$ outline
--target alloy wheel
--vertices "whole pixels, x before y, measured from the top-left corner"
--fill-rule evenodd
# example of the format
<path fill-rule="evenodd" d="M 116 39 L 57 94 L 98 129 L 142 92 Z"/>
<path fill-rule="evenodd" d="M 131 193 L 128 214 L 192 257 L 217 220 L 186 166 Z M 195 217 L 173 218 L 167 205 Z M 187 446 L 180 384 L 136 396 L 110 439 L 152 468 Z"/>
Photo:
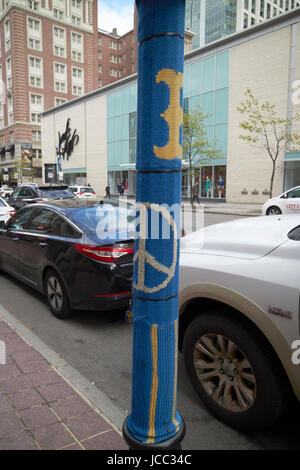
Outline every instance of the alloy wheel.
<path fill-rule="evenodd" d="M 232 412 L 246 412 L 254 403 L 256 398 L 257 388 L 256 379 L 251 365 L 248 359 L 241 349 L 230 339 L 220 334 L 213 333 L 209 333 L 202 336 L 196 341 L 193 355 L 194 367 L 198 378 L 205 392 L 219 405 Z"/>
<path fill-rule="evenodd" d="M 52 276 L 51 275 L 48 279 L 47 284 L 47 293 L 49 301 L 53 309 L 58 312 L 61 310 L 63 303 L 63 293 L 62 288 L 59 281 L 56 277 Z"/>

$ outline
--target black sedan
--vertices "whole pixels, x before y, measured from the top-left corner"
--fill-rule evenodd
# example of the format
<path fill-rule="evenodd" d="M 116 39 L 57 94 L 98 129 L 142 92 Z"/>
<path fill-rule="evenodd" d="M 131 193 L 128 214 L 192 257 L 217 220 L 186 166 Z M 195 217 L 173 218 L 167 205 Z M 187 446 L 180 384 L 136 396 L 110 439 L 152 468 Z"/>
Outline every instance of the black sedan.
<path fill-rule="evenodd" d="M 131 224 L 135 216 L 134 206 L 111 200 L 104 200 L 99 202 L 76 199 L 39 204 L 29 205 L 16 212 L 6 224 L 0 221 L 0 268 L 45 295 L 50 308 L 54 315 L 60 318 L 70 317 L 73 310 L 107 310 L 127 306 L 130 298 L 133 268 L 134 239 Z"/>

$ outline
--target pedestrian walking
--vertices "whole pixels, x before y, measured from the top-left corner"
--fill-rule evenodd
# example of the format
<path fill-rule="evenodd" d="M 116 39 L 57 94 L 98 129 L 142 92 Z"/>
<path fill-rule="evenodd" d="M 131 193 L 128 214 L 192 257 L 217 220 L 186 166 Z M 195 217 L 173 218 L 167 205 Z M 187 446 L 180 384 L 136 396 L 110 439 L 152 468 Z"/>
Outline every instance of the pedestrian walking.
<path fill-rule="evenodd" d="M 110 184 L 108 184 L 105 189 L 106 194 L 105 197 L 107 198 L 111 198 L 110 189 Z"/>
<path fill-rule="evenodd" d="M 192 205 L 193 205 L 195 201 L 195 199 L 198 204 L 200 203 L 199 196 L 199 186 L 197 181 L 193 186 L 192 189 Z"/>

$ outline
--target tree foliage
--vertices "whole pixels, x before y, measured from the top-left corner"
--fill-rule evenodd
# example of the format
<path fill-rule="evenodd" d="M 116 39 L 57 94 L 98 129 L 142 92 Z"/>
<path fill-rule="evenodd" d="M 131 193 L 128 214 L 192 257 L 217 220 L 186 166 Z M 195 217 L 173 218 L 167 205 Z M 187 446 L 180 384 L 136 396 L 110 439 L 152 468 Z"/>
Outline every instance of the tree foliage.
<path fill-rule="evenodd" d="M 237 109 L 246 119 L 238 124 L 243 130 L 243 134 L 239 135 L 240 139 L 264 150 L 272 162 L 272 170 L 270 184 L 270 197 L 272 197 L 274 179 L 276 168 L 276 163 L 280 154 L 285 150 L 296 151 L 300 148 L 300 134 L 291 132 L 294 123 L 300 120 L 300 114 L 296 113 L 291 118 L 283 118 L 278 115 L 275 105 L 267 101 L 260 103 L 248 87 L 244 94 L 246 97 L 245 101 L 240 104 Z"/>

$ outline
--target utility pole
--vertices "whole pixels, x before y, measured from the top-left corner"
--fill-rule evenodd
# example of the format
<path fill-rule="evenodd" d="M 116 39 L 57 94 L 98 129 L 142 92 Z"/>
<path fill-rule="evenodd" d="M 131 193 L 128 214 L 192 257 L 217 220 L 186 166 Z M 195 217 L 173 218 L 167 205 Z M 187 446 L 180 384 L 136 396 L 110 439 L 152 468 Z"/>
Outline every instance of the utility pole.
<path fill-rule="evenodd" d="M 133 359 L 132 382 L 132 411 L 123 424 L 123 435 L 130 449 L 181 449 L 181 442 L 185 434 L 184 420 L 177 411 L 178 289 L 178 272 L 181 202 L 181 188 L 183 101 L 184 31 L 185 13 L 185 0 L 136 0 L 138 15 L 138 101 L 137 124 L 137 157 L 136 168 L 137 180 L 136 203 L 139 220 L 139 237 L 135 243 L 133 295 Z"/>

